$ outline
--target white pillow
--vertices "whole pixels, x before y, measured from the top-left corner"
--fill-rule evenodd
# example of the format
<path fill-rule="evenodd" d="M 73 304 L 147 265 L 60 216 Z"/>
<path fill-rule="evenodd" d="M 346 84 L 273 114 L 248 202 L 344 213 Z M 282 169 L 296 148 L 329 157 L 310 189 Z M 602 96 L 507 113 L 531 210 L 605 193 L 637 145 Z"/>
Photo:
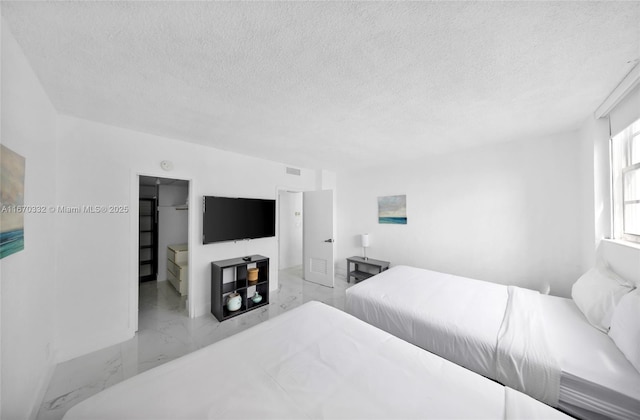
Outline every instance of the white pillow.
<path fill-rule="evenodd" d="M 609 329 L 614 309 L 622 297 L 634 288 L 605 266 L 596 266 L 584 274 L 574 283 L 571 294 L 572 298 L 578 307 L 593 326 L 606 333 Z"/>
<path fill-rule="evenodd" d="M 616 345 L 635 368 L 640 372 L 640 288 L 623 296 L 613 313 L 609 335 L 612 338 Z"/>

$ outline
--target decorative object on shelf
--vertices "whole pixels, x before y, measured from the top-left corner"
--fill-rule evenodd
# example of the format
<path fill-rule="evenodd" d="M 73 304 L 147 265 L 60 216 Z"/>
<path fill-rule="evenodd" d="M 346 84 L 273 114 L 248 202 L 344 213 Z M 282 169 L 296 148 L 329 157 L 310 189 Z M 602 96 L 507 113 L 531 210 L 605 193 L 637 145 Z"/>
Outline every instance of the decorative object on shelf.
<path fill-rule="evenodd" d="M 252 301 L 257 304 L 258 303 L 262 301 L 262 296 L 256 291 L 253 297 L 252 296 Z"/>
<path fill-rule="evenodd" d="M 241 307 L 241 303 L 242 299 L 240 294 L 236 292 L 234 292 L 228 296 L 227 303 L 227 309 L 230 311 L 236 311 L 240 309 Z"/>
<path fill-rule="evenodd" d="M 366 261 L 368 258 L 366 255 L 366 248 L 370 246 L 370 239 L 369 234 L 362 234 L 361 237 L 361 241 L 363 249 L 363 253 L 364 253 L 363 257 Z"/>
<path fill-rule="evenodd" d="M 247 280 L 248 278 L 249 283 L 254 283 L 258 281 L 258 277 L 259 269 L 257 268 L 250 268 L 246 271 L 248 271 L 248 275 Z"/>
<path fill-rule="evenodd" d="M 378 204 L 379 224 L 407 224 L 406 205 L 406 195 L 397 195 L 393 196 L 378 197 Z"/>

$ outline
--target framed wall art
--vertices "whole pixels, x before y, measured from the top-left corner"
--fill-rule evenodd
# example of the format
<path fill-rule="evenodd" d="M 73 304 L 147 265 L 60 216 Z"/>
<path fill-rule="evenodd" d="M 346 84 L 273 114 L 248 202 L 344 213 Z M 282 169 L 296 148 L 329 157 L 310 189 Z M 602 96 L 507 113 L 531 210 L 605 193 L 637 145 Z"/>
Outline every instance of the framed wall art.
<path fill-rule="evenodd" d="M 0 145 L 0 259 L 20 251 L 24 249 L 24 214 L 22 210 L 24 203 L 25 158 L 5 146 Z"/>
<path fill-rule="evenodd" d="M 392 196 L 378 197 L 378 220 L 380 224 L 407 224 L 406 203 L 406 195 L 396 195 Z"/>

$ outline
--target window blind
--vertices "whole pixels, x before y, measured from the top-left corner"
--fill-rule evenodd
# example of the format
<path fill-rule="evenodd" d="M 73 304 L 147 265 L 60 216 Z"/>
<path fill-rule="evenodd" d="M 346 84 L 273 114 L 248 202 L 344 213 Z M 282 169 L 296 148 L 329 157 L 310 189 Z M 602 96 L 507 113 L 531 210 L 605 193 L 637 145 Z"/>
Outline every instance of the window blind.
<path fill-rule="evenodd" d="M 610 118 L 611 136 L 615 136 L 624 130 L 634 122 L 640 118 L 640 83 L 635 88 L 626 95 L 609 113 Z"/>

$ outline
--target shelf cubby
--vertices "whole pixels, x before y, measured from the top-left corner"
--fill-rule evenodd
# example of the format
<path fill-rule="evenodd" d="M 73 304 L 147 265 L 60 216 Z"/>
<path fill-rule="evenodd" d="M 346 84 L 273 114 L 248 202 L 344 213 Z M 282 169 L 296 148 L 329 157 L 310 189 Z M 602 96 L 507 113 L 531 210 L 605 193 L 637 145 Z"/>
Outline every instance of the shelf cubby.
<path fill-rule="evenodd" d="M 259 255 L 252 255 L 247 257 L 216 261 L 211 263 L 211 312 L 220 322 L 230 318 L 265 305 L 269 304 L 269 258 Z M 226 305 L 228 297 L 233 291 L 241 294 L 241 308 L 236 311 L 229 311 Z M 259 268 L 258 281 L 252 284 L 248 282 L 248 268 Z M 262 302 L 254 303 L 251 299 L 256 290 L 262 297 Z"/>

